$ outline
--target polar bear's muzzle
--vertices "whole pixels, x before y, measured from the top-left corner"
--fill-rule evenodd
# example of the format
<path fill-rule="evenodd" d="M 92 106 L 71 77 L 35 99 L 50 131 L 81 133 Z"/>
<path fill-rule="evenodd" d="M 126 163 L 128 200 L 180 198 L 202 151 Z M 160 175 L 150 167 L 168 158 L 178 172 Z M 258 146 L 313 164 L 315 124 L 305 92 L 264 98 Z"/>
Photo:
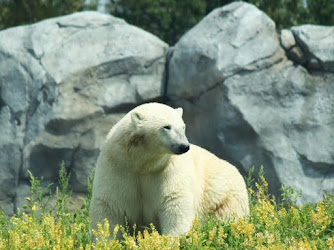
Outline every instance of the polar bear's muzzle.
<path fill-rule="evenodd" d="M 175 144 L 171 146 L 171 149 L 172 153 L 180 155 L 178 154 L 181 154 L 186 153 L 188 151 L 190 147 L 189 143 L 186 144 L 184 143 L 180 144 Z"/>

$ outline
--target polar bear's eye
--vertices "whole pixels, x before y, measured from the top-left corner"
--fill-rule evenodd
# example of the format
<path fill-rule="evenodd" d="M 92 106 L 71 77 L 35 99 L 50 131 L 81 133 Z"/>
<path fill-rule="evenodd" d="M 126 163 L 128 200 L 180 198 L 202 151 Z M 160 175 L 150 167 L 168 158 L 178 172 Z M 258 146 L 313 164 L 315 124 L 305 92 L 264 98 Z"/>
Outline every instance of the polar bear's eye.
<path fill-rule="evenodd" d="M 164 129 L 169 130 L 171 129 L 171 126 L 169 125 L 167 125 L 163 127 Z"/>

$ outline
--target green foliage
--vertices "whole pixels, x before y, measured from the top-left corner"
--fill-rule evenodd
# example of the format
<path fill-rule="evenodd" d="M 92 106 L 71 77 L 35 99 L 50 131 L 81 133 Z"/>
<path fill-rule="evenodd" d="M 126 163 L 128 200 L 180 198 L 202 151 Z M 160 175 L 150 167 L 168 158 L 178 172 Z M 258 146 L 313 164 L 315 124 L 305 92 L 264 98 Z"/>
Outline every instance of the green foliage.
<path fill-rule="evenodd" d="M 161 0 L 157 1 L 153 0 L 143 0 L 139 1 L 135 0 L 122 0 L 118 1 L 114 1 L 112 5 L 110 6 L 111 14 L 123 18 L 130 23 L 140 27 L 156 35 L 165 41 L 171 44 L 174 44 L 184 32 L 194 26 L 206 13 L 206 1 L 198 0 L 185 0 L 181 1 L 175 0 Z"/>
<path fill-rule="evenodd" d="M 4 212 L 0 210 L 0 249 L 190 249 L 334 249 L 334 195 L 326 194 L 323 201 L 313 204 L 297 205 L 296 200 L 300 194 L 291 188 L 282 188 L 281 202 L 277 203 L 274 197 L 268 193 L 268 184 L 264 177 L 263 167 L 261 167 L 257 181 L 254 180 L 254 167 L 250 172 L 247 181 L 250 198 L 250 217 L 236 221 L 224 221 L 218 220 L 212 215 L 202 221 L 195 220 L 191 229 L 187 234 L 178 238 L 166 235 L 160 235 L 153 225 L 148 229 L 135 235 L 129 234 L 127 228 L 116 226 L 110 233 L 108 220 L 98 225 L 98 229 L 93 232 L 98 241 L 94 243 L 90 242 L 89 222 L 88 211 L 91 195 L 93 174 L 88 180 L 89 193 L 81 209 L 69 210 L 71 192 L 68 191 L 68 183 L 70 175 L 66 173 L 64 164 L 62 162 L 59 173 L 59 186 L 56 190 L 55 196 L 49 193 L 47 201 L 43 196 L 49 187 L 42 188 L 42 180 L 35 178 L 30 172 L 31 184 L 31 197 L 27 198 L 28 202 L 25 212 L 20 212 L 8 220 Z M 115 238 L 120 229 L 124 239 L 120 242 Z M 50 207 L 45 204 L 56 197 L 56 204 Z"/>
<path fill-rule="evenodd" d="M 123 18 L 130 23 L 142 28 L 156 35 L 171 45 L 175 44 L 184 33 L 198 23 L 201 19 L 215 8 L 231 3 L 234 0 L 185 0 L 181 1 L 175 0 L 112 0 L 108 8 L 111 14 Z M 259 0 L 246 0 L 265 12 L 275 21 L 278 29 L 309 23 L 313 24 L 334 25 L 334 0 L 279 0 L 275 1 Z M 36 22 L 43 19 L 89 9 L 96 10 L 97 4 L 97 0 L 93 0 L 90 4 L 86 4 L 84 0 L 19 0 L 6 0 L 0 2 L 0 30 L 8 27 Z"/>
<path fill-rule="evenodd" d="M 0 249 L 81 249 L 90 243 L 89 222 L 89 216 L 88 208 L 91 195 L 91 188 L 92 178 L 88 179 L 89 192 L 88 197 L 84 200 L 83 205 L 79 210 L 71 210 L 69 206 L 73 205 L 70 199 L 72 194 L 68 189 L 70 174 L 67 174 L 64 162 L 63 161 L 60 167 L 58 180 L 59 184 L 56 188 L 55 194 L 52 194 L 50 190 L 51 185 L 44 187 L 42 184 L 43 178 L 39 179 L 35 177 L 29 172 L 31 185 L 30 190 L 30 197 L 27 197 L 28 204 L 23 207 L 24 212 L 19 211 L 8 221 L 2 210 L 0 213 Z"/>
<path fill-rule="evenodd" d="M 0 29 L 6 28 L 19 25 L 28 24 L 52 17 L 68 14 L 79 11 L 90 9 L 95 11 L 97 4 L 97 0 L 92 1 L 89 5 L 85 4 L 85 0 L 5 0 L 0 2 Z"/>
<path fill-rule="evenodd" d="M 332 0 L 308 0 L 309 11 L 311 22 L 312 23 L 324 25 L 334 25 L 334 1 Z"/>
<path fill-rule="evenodd" d="M 58 218 L 63 216 L 65 214 L 69 214 L 69 211 L 68 204 L 72 205 L 69 199 L 70 199 L 71 194 L 68 190 L 68 184 L 70 176 L 70 172 L 68 175 L 66 172 L 64 161 L 63 161 L 60 167 L 59 174 L 59 186 L 56 187 L 56 214 Z"/>
<path fill-rule="evenodd" d="M 31 172 L 28 169 L 28 171 L 30 178 L 30 197 L 26 197 L 28 204 L 23 206 L 24 209 L 28 212 L 34 216 L 35 216 L 35 211 L 37 206 L 41 207 L 42 210 L 46 210 L 51 196 L 52 195 L 46 196 L 45 200 L 42 195 L 50 191 L 50 187 L 53 185 L 51 184 L 50 184 L 43 188 L 41 184 L 43 180 L 43 178 L 39 179 L 33 176 Z M 19 212 L 20 214 L 20 209 Z"/>
<path fill-rule="evenodd" d="M 116 16 L 123 18 L 130 23 L 140 27 L 156 35 L 171 45 L 175 44 L 182 35 L 196 24 L 207 14 L 215 8 L 220 7 L 229 3 L 233 2 L 233 0 L 186 0 L 182 1 L 172 0 L 143 0 L 139 1 L 133 0 L 114 0 L 109 7 L 110 13 Z M 308 23 L 328 25 L 334 25 L 334 0 L 307 0 L 306 6 L 303 0 L 279 0 L 275 1 L 259 0 L 247 0 L 246 2 L 252 3 L 260 9 L 267 13 L 275 22 L 278 29 L 289 28 L 295 25 L 299 25 Z"/>
<path fill-rule="evenodd" d="M 304 5 L 303 0 L 279 0 L 275 1 L 257 0 L 249 0 L 248 2 L 253 4 L 266 13 L 270 17 L 274 20 L 278 29 L 289 28 L 292 26 L 302 24 L 309 23 L 313 23 L 313 19 L 310 15 L 309 9 Z M 316 15 L 319 13 L 314 13 L 312 14 Z"/>

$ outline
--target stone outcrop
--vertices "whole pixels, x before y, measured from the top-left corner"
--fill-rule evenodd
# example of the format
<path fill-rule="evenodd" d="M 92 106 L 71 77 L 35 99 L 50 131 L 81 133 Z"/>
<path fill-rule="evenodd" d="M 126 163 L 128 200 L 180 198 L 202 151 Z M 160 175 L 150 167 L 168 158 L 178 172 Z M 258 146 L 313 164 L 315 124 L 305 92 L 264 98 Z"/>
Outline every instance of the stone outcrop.
<path fill-rule="evenodd" d="M 301 48 L 303 56 L 300 59 L 301 63 L 306 67 L 311 70 L 319 70 L 334 73 L 334 48 L 333 44 L 334 36 L 334 27 L 329 27 L 313 25 L 301 25 L 303 26 L 293 27 L 291 29 L 297 41 L 298 46 Z"/>
<path fill-rule="evenodd" d="M 58 177 L 59 165 L 63 159 L 71 175 L 71 185 L 74 192 L 86 192 L 87 179 L 95 164 L 99 151 L 107 132 L 121 117 L 133 107 L 141 103 L 162 98 L 166 56 L 168 45 L 152 35 L 117 18 L 93 12 L 85 12 L 48 20 L 32 25 L 8 29 L 0 33 L 0 104 L 1 108 L 0 115 L 1 138 L 0 143 L 0 199 L 5 205 L 6 212 L 10 214 L 23 203 L 29 187 L 29 176 L 27 170 L 31 171 L 34 176 L 43 177 L 46 182 L 55 182 Z"/>
<path fill-rule="evenodd" d="M 170 105 L 183 107 L 189 140 L 206 148 L 234 164 L 245 174 L 252 166 L 264 165 L 267 179 L 273 192 L 277 191 L 281 184 L 290 185 L 303 191 L 302 201 L 320 201 L 324 189 L 334 193 L 334 27 L 305 25 L 283 30 L 278 34 L 273 21 L 265 14 L 249 3 L 235 2 L 224 7 L 216 9 L 185 34 L 173 49 L 154 36 L 115 17 L 94 12 L 84 12 L 47 20 L 31 25 L 0 31 L 0 206 L 4 206 L 6 214 L 11 214 L 24 203 L 24 197 L 29 195 L 29 170 L 37 177 L 43 176 L 46 183 L 56 182 L 60 163 L 64 161 L 67 168 L 71 173 L 70 185 L 75 193 L 85 192 L 87 179 L 94 167 L 101 146 L 108 131 L 124 114 L 137 105 L 146 102 L 167 100 Z"/>
<path fill-rule="evenodd" d="M 168 95 L 172 105 L 183 107 L 190 140 L 207 148 L 246 171 L 251 167 L 263 165 L 272 191 L 277 191 L 281 184 L 290 185 L 303 191 L 302 201 L 316 201 L 322 198 L 323 190 L 334 192 L 334 96 L 333 54 L 334 44 L 333 27 L 303 26 L 281 31 L 280 39 L 275 30 L 275 24 L 262 12 L 248 4 L 237 2 L 222 8 L 216 9 L 180 39 L 174 48 L 169 67 Z M 300 51 L 300 58 L 295 54 Z"/>

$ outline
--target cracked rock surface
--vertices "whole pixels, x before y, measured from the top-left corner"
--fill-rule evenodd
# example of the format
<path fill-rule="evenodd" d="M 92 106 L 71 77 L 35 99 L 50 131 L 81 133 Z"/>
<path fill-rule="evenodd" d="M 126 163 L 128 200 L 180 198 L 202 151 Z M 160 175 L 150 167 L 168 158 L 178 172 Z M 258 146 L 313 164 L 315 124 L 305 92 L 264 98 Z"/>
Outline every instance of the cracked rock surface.
<path fill-rule="evenodd" d="M 312 70 L 319 70 L 326 71 L 334 73 L 334 27 L 311 25 L 300 25 L 302 26 L 293 27 L 291 29 L 297 41 L 305 55 L 304 63 L 306 67 Z"/>
<path fill-rule="evenodd" d="M 13 28 L 0 32 L 0 195 L 0 206 L 4 206 L 6 214 L 11 214 L 24 203 L 24 197 L 28 194 L 29 182 L 28 169 L 37 177 L 43 176 L 46 182 L 55 182 L 58 177 L 59 165 L 63 159 L 71 175 L 71 186 L 74 192 L 85 192 L 87 188 L 87 178 L 94 166 L 101 146 L 108 131 L 125 113 L 138 104 L 152 100 L 162 100 L 166 54 L 169 46 L 152 35 L 117 18 L 95 12 L 83 12 L 62 17 L 49 19 L 32 25 Z"/>
<path fill-rule="evenodd" d="M 239 167 L 242 172 L 246 172 L 254 165 L 257 169 L 263 164 L 271 190 L 277 194 L 281 184 L 294 187 L 303 191 L 303 195 L 300 201 L 321 201 L 324 190 L 334 193 L 334 79 L 332 62 L 334 45 L 334 35 L 330 36 L 332 28 L 302 26 L 283 31 L 280 42 L 273 22 L 262 12 L 250 4 L 236 2 L 221 8 L 216 9 L 183 36 L 175 46 L 169 65 L 168 95 L 172 106 L 183 106 L 188 136 L 191 141 L 204 147 Z M 290 48 L 302 47 L 309 59 L 313 55 L 321 61 L 323 71 L 310 71 L 287 58 Z"/>

